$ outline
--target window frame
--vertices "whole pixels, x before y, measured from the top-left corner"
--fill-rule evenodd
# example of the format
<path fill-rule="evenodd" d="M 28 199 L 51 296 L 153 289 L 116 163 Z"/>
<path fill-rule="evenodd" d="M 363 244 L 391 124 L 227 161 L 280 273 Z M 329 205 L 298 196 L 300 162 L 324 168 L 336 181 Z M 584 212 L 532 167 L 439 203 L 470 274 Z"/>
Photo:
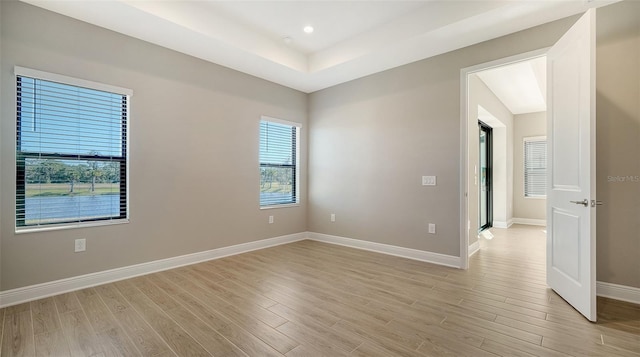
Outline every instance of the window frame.
<path fill-rule="evenodd" d="M 260 178 L 260 170 L 264 167 L 293 167 L 293 175 L 292 190 L 294 198 L 293 202 L 273 203 L 263 205 L 260 196 L 260 190 L 258 191 L 259 195 L 259 206 L 261 210 L 266 209 L 293 207 L 300 205 L 300 172 L 299 168 L 300 164 L 300 135 L 302 126 L 300 123 L 284 120 L 263 115 L 260 117 L 258 133 L 258 144 L 260 143 L 261 125 L 262 122 L 270 122 L 283 125 L 291 126 L 294 131 L 295 129 L 295 147 L 292 146 L 292 155 L 293 157 L 291 165 L 283 164 L 263 164 L 260 159 L 260 150 L 258 150 L 258 172 Z"/>
<path fill-rule="evenodd" d="M 16 101 L 15 110 L 15 165 L 16 170 L 14 216 L 15 233 L 25 233 L 54 230 L 129 223 L 130 214 L 129 195 L 129 176 L 130 171 L 129 164 L 129 154 L 131 150 L 130 139 L 131 98 L 133 95 L 133 90 L 111 85 L 23 67 L 14 66 L 15 93 L 14 97 Z M 122 156 L 116 157 L 106 155 L 43 153 L 32 153 L 20 151 L 21 131 L 19 117 L 20 106 L 17 89 L 19 77 L 23 77 L 59 83 L 66 85 L 113 93 L 125 97 L 126 103 L 126 113 L 122 117 L 123 123 L 121 143 L 122 147 Z M 112 216 L 105 218 L 96 218 L 81 220 L 75 220 L 64 222 L 40 223 L 33 225 L 19 225 L 18 208 L 21 200 L 24 208 L 26 189 L 26 160 L 30 158 L 53 159 L 63 160 L 67 159 L 112 162 L 118 162 L 120 166 L 120 201 L 124 200 L 124 213 L 122 207 L 119 216 Z"/>
<path fill-rule="evenodd" d="M 528 142 L 543 142 L 547 143 L 547 136 L 534 136 L 530 137 L 523 137 L 523 161 L 522 165 L 523 171 L 523 197 L 526 199 L 546 199 L 547 197 L 546 190 L 547 188 L 545 183 L 545 195 L 527 195 L 527 187 L 526 183 L 527 171 L 527 154 L 526 156 L 527 151 L 526 147 Z M 548 171 L 548 161 L 545 164 L 545 176 Z M 548 152 L 545 157 L 548 158 Z"/>

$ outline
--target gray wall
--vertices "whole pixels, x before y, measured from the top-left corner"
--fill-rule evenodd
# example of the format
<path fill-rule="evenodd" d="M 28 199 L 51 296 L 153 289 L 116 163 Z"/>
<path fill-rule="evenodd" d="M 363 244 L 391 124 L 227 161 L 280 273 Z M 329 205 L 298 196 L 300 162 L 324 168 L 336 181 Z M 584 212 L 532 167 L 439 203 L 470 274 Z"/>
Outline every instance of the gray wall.
<path fill-rule="evenodd" d="M 460 70 L 466 67 L 546 47 L 554 43 L 574 22 L 575 18 L 560 21 L 417 62 L 313 93 L 310 97 L 309 186 L 309 231 L 401 246 L 455 256 L 459 256 L 460 147 Z M 438 175 L 437 187 L 421 186 L 420 175 Z M 437 235 L 431 235 L 426 232 L 429 221 L 438 225 Z M 329 222 L 330 212 L 336 212 L 336 223 Z"/>
<path fill-rule="evenodd" d="M 63 278 L 282 235 L 306 231 L 306 182 L 307 98 L 306 94 L 53 13 L 23 3 L 2 1 L 2 90 L 0 167 L 2 171 L 1 204 L 2 290 L 10 289 Z M 22 234 L 14 234 L 15 174 L 15 83 L 13 70 L 16 65 L 129 88 L 134 91 L 130 124 L 130 200 L 131 224 Z M 258 136 L 261 114 L 302 123 L 301 168 L 302 198 L 300 207 L 259 210 Z M 73 241 L 77 238 L 87 238 L 87 252 L 73 253 Z M 268 215 L 275 215 L 275 224 L 268 224 Z"/>
<path fill-rule="evenodd" d="M 640 288 L 640 109 L 640 1 L 627 1 L 599 9 L 597 17 L 597 99 L 596 103 L 597 119 L 597 186 L 598 198 L 606 204 L 597 208 L 597 280 Z M 610 176 L 633 177 L 624 181 L 609 180 Z"/>
<path fill-rule="evenodd" d="M 513 143 L 514 163 L 513 208 L 514 218 L 538 220 L 546 220 L 546 199 L 540 198 L 524 198 L 524 152 L 523 141 L 525 137 L 546 136 L 546 112 L 538 112 L 536 113 L 521 114 L 514 116 L 514 139 Z"/>

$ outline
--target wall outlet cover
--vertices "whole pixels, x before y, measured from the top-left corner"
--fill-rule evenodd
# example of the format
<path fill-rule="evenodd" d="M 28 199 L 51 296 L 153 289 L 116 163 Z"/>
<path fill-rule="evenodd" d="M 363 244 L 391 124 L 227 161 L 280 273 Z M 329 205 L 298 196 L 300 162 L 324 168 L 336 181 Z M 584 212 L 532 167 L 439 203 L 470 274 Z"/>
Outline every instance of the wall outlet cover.
<path fill-rule="evenodd" d="M 76 239 L 74 243 L 74 252 L 82 252 L 86 250 L 86 239 Z"/>
<path fill-rule="evenodd" d="M 422 185 L 425 186 L 435 186 L 436 184 L 436 176 L 422 176 Z"/>
<path fill-rule="evenodd" d="M 435 234 L 436 232 L 436 225 L 432 223 L 429 223 L 428 228 L 428 232 L 431 234 Z"/>

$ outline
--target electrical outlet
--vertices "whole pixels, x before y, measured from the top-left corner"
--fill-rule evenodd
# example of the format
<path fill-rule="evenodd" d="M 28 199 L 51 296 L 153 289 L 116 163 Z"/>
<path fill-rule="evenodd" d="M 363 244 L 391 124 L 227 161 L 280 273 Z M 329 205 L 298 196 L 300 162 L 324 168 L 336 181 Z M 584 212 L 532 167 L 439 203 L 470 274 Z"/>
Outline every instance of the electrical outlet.
<path fill-rule="evenodd" d="M 330 216 L 330 220 L 331 222 L 335 222 L 336 218 L 334 213 L 333 212 Z"/>
<path fill-rule="evenodd" d="M 435 186 L 436 184 L 436 176 L 422 176 L 422 185 L 425 186 Z"/>
<path fill-rule="evenodd" d="M 273 224 L 274 222 L 274 216 L 269 216 L 268 222 L 269 224 Z"/>
<path fill-rule="evenodd" d="M 436 225 L 432 223 L 429 223 L 428 228 L 428 232 L 431 234 L 436 234 Z"/>
<path fill-rule="evenodd" d="M 82 252 L 86 250 L 86 239 L 76 239 L 75 242 L 74 248 L 74 252 Z"/>

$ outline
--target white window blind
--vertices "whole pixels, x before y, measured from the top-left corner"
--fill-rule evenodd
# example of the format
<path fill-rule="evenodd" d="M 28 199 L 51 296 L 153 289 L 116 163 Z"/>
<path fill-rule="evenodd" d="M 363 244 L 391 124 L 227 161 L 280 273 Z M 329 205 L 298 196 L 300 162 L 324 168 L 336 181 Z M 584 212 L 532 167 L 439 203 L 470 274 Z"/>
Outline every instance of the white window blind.
<path fill-rule="evenodd" d="M 547 167 L 547 151 L 546 138 L 540 137 L 534 138 L 525 138 L 524 143 L 524 193 L 525 197 L 546 197 Z"/>
<path fill-rule="evenodd" d="M 263 119 L 260 123 L 260 141 L 259 146 L 260 168 L 260 207 L 297 203 L 298 175 L 297 170 L 299 125 L 287 122 Z"/>
<path fill-rule="evenodd" d="M 37 227 L 58 224 L 127 218 L 127 130 L 129 94 L 116 93 L 23 75 L 17 73 L 16 218 L 16 227 Z M 90 82 L 76 80 L 85 84 Z M 29 74 L 38 72 L 29 70 Z"/>

